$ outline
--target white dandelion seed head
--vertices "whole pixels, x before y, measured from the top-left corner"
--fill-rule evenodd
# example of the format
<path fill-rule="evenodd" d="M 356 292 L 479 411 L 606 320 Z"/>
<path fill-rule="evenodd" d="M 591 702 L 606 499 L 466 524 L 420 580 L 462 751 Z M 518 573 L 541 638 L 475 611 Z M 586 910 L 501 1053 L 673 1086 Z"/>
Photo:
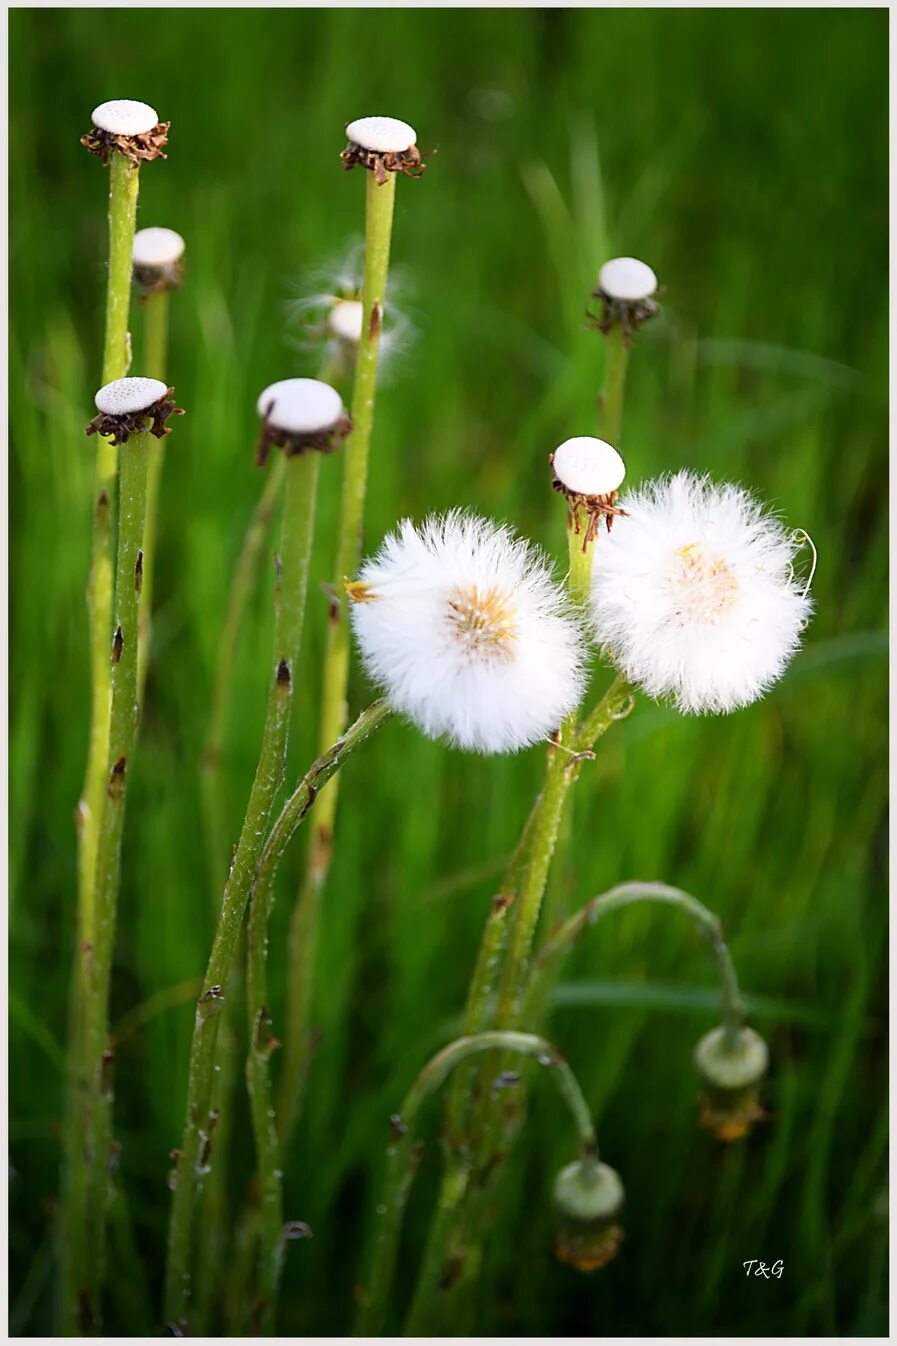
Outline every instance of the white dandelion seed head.
<path fill-rule="evenodd" d="M 139 229 L 134 236 L 132 257 L 133 265 L 143 267 L 164 267 L 172 265 L 180 260 L 185 250 L 185 241 L 181 235 L 172 229 L 156 226 Z"/>
<path fill-rule="evenodd" d="M 158 403 L 167 394 L 168 386 L 160 380 L 146 377 L 125 377 L 106 384 L 95 394 L 95 406 L 100 413 L 111 416 L 121 416 L 146 410 Z"/>
<path fill-rule="evenodd" d="M 376 556 L 366 561 L 354 586 L 351 619 L 365 666 L 373 680 L 384 688 L 392 709 L 407 716 L 427 737 L 445 739 L 455 746 L 488 754 L 513 752 L 548 737 L 579 702 L 584 688 L 585 643 L 563 593 L 538 550 L 503 526 L 456 510 L 444 516 L 430 516 L 419 529 L 406 519 L 384 542 Z"/>
<path fill-rule="evenodd" d="M 91 115 L 94 126 L 115 135 L 138 135 L 152 130 L 160 121 L 155 109 L 143 102 L 126 99 L 108 101 L 96 107 Z"/>
<path fill-rule="evenodd" d="M 400 153 L 409 149 L 416 143 L 416 132 L 408 123 L 391 117 L 381 116 L 369 116 L 352 121 L 346 127 L 346 134 L 348 141 L 374 153 Z"/>
<path fill-rule="evenodd" d="M 657 289 L 657 278 L 653 269 L 641 260 L 630 257 L 619 257 L 607 261 L 601 268 L 599 274 L 599 288 L 611 298 L 624 302 L 633 302 L 647 299 L 654 295 Z"/>
<path fill-rule="evenodd" d="M 625 476 L 625 465 L 620 455 L 614 447 L 599 438 L 580 436 L 565 440 L 555 451 L 552 457 L 552 466 L 556 478 L 568 492 L 579 495 L 599 497 L 611 494 L 619 488 Z"/>
<path fill-rule="evenodd" d="M 339 393 L 327 383 L 311 378 L 293 378 L 276 382 L 265 389 L 259 396 L 257 402 L 258 413 L 276 427 L 290 434 L 314 434 L 333 428 L 344 416 L 343 403 Z"/>
<path fill-rule="evenodd" d="M 812 610 L 812 602 L 792 570 L 797 543 L 777 519 L 744 489 L 685 472 L 649 483 L 620 500 L 628 515 L 620 518 L 596 552 L 591 601 L 594 632 L 627 678 L 655 698 L 669 697 L 685 713 L 724 713 L 753 702 L 779 679 L 800 644 L 800 634 Z"/>
<path fill-rule="evenodd" d="M 361 300 L 355 299 L 337 299 L 329 312 L 327 322 L 331 335 L 347 342 L 357 345 L 361 338 L 363 313 L 363 304 Z"/>

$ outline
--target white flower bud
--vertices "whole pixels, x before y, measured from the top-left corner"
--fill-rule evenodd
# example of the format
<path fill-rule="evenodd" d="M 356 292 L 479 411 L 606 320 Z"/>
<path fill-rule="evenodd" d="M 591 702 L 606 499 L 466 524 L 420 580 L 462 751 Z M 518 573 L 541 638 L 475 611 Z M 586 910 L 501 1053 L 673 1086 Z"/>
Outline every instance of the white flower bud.
<path fill-rule="evenodd" d="M 656 275 L 652 268 L 640 260 L 629 257 L 618 257 L 610 260 L 603 265 L 599 273 L 599 289 L 611 299 L 627 303 L 646 300 L 655 294 L 658 284 Z"/>
<path fill-rule="evenodd" d="M 94 109 L 92 113 L 93 124 L 98 128 L 115 135 L 129 136 L 142 134 L 151 131 L 159 122 L 158 114 L 149 104 L 134 100 L 122 99 L 105 102 Z"/>
<path fill-rule="evenodd" d="M 611 494 L 619 488 L 625 476 L 625 464 L 616 449 L 601 439 L 587 436 L 579 436 L 564 441 L 555 451 L 552 457 L 552 465 L 556 479 L 567 493 L 589 497 L 603 497 Z"/>
<path fill-rule="evenodd" d="M 361 338 L 363 314 L 363 305 L 361 300 L 346 299 L 337 301 L 333 306 L 328 315 L 328 327 L 331 335 L 349 343 L 357 345 Z"/>
<path fill-rule="evenodd" d="M 141 412 L 153 407 L 166 395 L 168 388 L 165 383 L 157 379 L 142 377 L 126 377 L 106 384 L 96 393 L 95 404 L 98 411 L 105 415 L 118 417 Z"/>
<path fill-rule="evenodd" d="M 137 231 L 134 237 L 132 258 L 134 267 L 159 268 L 169 267 L 181 260 L 185 250 L 185 241 L 181 235 L 172 229 L 161 227 L 148 227 Z"/>
<path fill-rule="evenodd" d="M 403 121 L 394 118 L 382 116 L 371 116 L 351 121 L 346 128 L 346 136 L 350 142 L 377 154 L 398 154 L 408 150 L 416 144 L 416 133 L 410 125 Z"/>
<path fill-rule="evenodd" d="M 257 411 L 273 426 L 291 435 L 315 435 L 329 430 L 336 426 L 345 415 L 340 394 L 328 384 L 315 379 L 293 378 L 273 383 L 262 392 L 257 401 Z"/>

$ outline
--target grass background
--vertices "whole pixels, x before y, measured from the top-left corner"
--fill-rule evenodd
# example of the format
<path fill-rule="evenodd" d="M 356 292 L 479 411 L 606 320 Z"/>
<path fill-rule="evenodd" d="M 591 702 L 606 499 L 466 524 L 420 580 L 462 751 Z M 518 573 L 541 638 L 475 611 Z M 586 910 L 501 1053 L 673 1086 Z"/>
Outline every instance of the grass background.
<path fill-rule="evenodd" d="M 609 736 L 576 790 L 574 855 L 559 877 L 573 904 L 623 878 L 661 878 L 688 888 L 723 916 L 756 1025 L 772 1043 L 769 1122 L 726 1151 L 696 1129 L 691 1046 L 715 1021 L 712 967 L 694 934 L 663 910 L 621 914 L 567 962 L 550 1031 L 581 1077 L 609 1158 L 627 1183 L 627 1238 L 617 1262 L 590 1279 L 552 1262 L 550 1180 L 571 1155 L 568 1128 L 550 1091 L 538 1092 L 493 1231 L 474 1323 L 477 1334 L 876 1334 L 885 1332 L 886 782 L 886 15 L 884 11 L 14 10 L 10 15 L 11 339 L 10 1085 L 12 1333 L 52 1331 L 63 1051 L 76 884 L 73 814 L 85 763 L 88 698 L 85 604 L 93 446 L 83 435 L 99 376 L 104 282 L 106 174 L 77 144 L 96 102 L 121 95 L 148 99 L 172 125 L 169 160 L 143 168 L 139 223 L 171 225 L 188 238 L 188 282 L 174 302 L 170 376 L 188 413 L 172 434 L 162 492 L 154 653 L 127 822 L 113 1004 L 118 1033 L 116 1127 L 123 1146 L 108 1330 L 126 1335 L 158 1329 L 169 1150 L 180 1138 L 193 980 L 204 966 L 213 921 L 197 781 L 214 659 L 231 567 L 261 483 L 252 461 L 256 392 L 271 380 L 316 368 L 293 344 L 284 305 L 361 227 L 363 175 L 340 172 L 343 122 L 378 109 L 410 119 L 432 164 L 423 181 L 399 181 L 394 245 L 416 338 L 393 365 L 378 406 L 366 539 L 372 548 L 399 516 L 460 504 L 509 520 L 562 557 L 563 513 L 547 489 L 545 456 L 561 438 L 593 429 L 603 342 L 583 329 L 583 308 L 601 260 L 620 252 L 647 257 L 666 286 L 663 317 L 643 331 L 632 361 L 624 439 L 630 481 L 685 465 L 751 484 L 817 540 L 816 618 L 793 669 L 769 698 L 737 716 L 694 721 L 645 702 Z M 416 1071 L 455 1027 L 495 878 L 537 787 L 543 754 L 482 761 L 445 750 L 394 724 L 349 768 L 342 788 L 339 845 L 325 912 L 314 1019 L 322 1034 L 305 1118 L 287 1164 L 287 1216 L 310 1223 L 315 1238 L 289 1247 L 280 1326 L 286 1334 L 345 1334 L 391 1114 Z M 241 646 L 226 772 L 235 835 L 252 773 L 263 709 L 271 579 L 266 572 Z M 410 1207 L 390 1328 L 407 1302 L 438 1173 L 438 1108 L 429 1109 L 427 1154 Z M 315 583 L 290 771 L 300 772 L 312 751 L 326 601 Z M 285 920 L 302 862 L 298 844 L 281 871 L 271 959 L 275 1026 L 282 1012 Z M 228 1196 L 239 1212 L 252 1174 L 248 1114 L 238 1087 Z M 315 579 L 328 578 L 339 466 L 325 462 Z M 781 1280 L 746 1279 L 743 1260 L 785 1260 Z M 351 706 L 371 696 L 356 670 Z"/>

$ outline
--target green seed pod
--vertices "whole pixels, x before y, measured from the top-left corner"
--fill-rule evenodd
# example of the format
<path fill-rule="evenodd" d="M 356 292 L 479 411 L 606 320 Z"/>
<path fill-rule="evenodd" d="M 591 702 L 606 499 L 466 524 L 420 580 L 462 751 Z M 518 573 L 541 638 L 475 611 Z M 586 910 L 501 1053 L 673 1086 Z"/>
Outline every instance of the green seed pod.
<path fill-rule="evenodd" d="M 554 1248 L 558 1260 L 583 1272 L 591 1272 L 607 1264 L 616 1255 L 623 1238 L 623 1230 L 617 1219 L 624 1202 L 624 1188 L 617 1171 L 591 1157 L 568 1164 L 559 1174 L 554 1184 L 554 1201 L 561 1218 Z"/>
<path fill-rule="evenodd" d="M 760 1035 L 748 1027 L 740 1028 L 735 1045 L 729 1043 L 725 1028 L 719 1027 L 704 1036 L 697 1044 L 694 1055 L 695 1065 L 705 1087 L 700 1098 L 699 1124 L 709 1130 L 717 1139 L 727 1142 L 738 1139 L 747 1134 L 753 1123 L 764 1115 L 759 1103 L 759 1087 L 767 1072 L 769 1059 L 768 1047 Z"/>

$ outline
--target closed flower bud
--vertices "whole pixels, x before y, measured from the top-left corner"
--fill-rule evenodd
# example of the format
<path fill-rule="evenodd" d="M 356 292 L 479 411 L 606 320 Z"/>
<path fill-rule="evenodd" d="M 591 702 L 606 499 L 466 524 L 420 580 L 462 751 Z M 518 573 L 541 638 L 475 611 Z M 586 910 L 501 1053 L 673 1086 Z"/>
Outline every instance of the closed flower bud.
<path fill-rule="evenodd" d="M 746 1135 L 753 1123 L 764 1115 L 759 1103 L 759 1089 L 768 1069 L 769 1053 L 765 1041 L 752 1028 L 739 1028 L 735 1042 L 731 1041 L 723 1027 L 718 1027 L 704 1036 L 695 1047 L 694 1061 L 704 1087 L 700 1100 L 699 1124 L 709 1130 L 719 1141 L 730 1142 Z"/>
<path fill-rule="evenodd" d="M 581 1271 L 590 1272 L 599 1269 L 615 1257 L 623 1238 L 623 1230 L 618 1220 L 624 1201 L 624 1189 L 621 1179 L 614 1169 L 590 1156 L 569 1164 L 559 1173 L 554 1186 L 554 1200 L 560 1219 L 555 1245 L 557 1259 Z"/>

